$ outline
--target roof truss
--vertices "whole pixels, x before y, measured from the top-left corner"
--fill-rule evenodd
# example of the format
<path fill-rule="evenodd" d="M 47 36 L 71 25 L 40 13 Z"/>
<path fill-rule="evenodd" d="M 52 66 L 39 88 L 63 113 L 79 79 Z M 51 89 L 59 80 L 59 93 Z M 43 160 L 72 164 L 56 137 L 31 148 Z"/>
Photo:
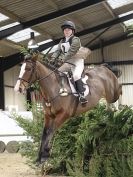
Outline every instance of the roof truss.
<path fill-rule="evenodd" d="M 62 16 L 67 15 L 74 12 L 90 6 L 93 5 L 97 4 L 102 2 L 104 0 L 87 0 L 82 2 L 66 8 L 59 10 L 56 11 L 46 15 L 40 17 L 29 21 L 23 22 L 20 23 L 20 24 L 13 27 L 7 29 L 0 32 L 0 40 L 14 33 L 19 31 L 36 25 L 42 23 L 47 22 L 54 19 Z"/>

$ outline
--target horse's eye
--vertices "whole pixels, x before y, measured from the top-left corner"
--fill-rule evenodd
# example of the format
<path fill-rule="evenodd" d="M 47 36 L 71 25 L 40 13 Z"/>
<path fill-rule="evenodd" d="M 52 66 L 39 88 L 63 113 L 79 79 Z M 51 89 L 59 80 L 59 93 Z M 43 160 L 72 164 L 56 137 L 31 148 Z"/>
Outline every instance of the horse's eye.
<path fill-rule="evenodd" d="M 31 68 L 27 68 L 29 67 L 25 68 L 26 71 L 31 71 Z"/>

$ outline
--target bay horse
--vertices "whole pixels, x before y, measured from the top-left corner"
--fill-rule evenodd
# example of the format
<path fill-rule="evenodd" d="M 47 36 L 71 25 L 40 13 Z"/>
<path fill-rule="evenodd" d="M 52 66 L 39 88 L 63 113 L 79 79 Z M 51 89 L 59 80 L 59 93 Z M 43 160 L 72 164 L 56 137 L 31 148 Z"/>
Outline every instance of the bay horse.
<path fill-rule="evenodd" d="M 74 96 L 71 92 L 67 79 L 66 78 L 65 86 L 70 93 L 68 96 L 64 97 L 60 96 L 59 93 L 60 88 L 58 69 L 53 70 L 45 64 L 38 61 L 38 55 L 25 58 L 21 68 L 20 74 L 14 89 L 19 92 L 24 92 L 32 83 L 36 82 L 40 85 L 41 91 L 42 96 L 44 101 L 44 116 L 45 122 L 43 130 L 40 149 L 38 155 L 37 161 L 41 163 L 45 161 L 50 155 L 50 141 L 54 134 L 57 129 L 68 119 L 73 116 L 78 115 L 91 109 L 96 106 L 100 99 L 104 97 L 107 101 L 107 103 L 113 103 L 117 101 L 122 93 L 122 89 L 121 84 L 119 84 L 117 79 L 118 73 L 115 75 L 110 69 L 103 65 L 98 66 L 91 69 L 86 69 L 85 72 L 88 77 L 87 83 L 89 87 L 90 92 L 86 98 L 88 99 L 88 103 L 84 106 L 79 103 L 78 98 Z"/>

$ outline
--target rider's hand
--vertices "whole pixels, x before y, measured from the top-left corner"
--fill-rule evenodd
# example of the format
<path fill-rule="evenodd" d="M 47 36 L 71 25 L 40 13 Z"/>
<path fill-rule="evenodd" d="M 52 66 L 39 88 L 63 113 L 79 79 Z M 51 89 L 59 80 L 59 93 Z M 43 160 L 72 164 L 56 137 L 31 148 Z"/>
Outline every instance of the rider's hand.
<path fill-rule="evenodd" d="M 62 59 L 60 61 L 62 65 L 64 62 L 64 60 Z"/>
<path fill-rule="evenodd" d="M 49 63 L 52 65 L 56 64 L 55 63 L 55 58 L 51 57 L 53 58 L 50 58 Z"/>
<path fill-rule="evenodd" d="M 60 59 L 57 61 L 57 65 L 60 66 L 62 66 L 64 62 L 64 60 Z"/>

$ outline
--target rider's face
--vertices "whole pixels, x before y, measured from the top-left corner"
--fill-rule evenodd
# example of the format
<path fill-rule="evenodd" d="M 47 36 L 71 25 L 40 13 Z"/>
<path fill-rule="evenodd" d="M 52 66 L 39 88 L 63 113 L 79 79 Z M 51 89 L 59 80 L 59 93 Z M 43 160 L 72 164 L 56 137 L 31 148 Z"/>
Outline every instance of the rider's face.
<path fill-rule="evenodd" d="M 72 29 L 66 28 L 64 30 L 64 36 L 66 37 L 70 37 L 71 36 L 73 32 Z"/>

